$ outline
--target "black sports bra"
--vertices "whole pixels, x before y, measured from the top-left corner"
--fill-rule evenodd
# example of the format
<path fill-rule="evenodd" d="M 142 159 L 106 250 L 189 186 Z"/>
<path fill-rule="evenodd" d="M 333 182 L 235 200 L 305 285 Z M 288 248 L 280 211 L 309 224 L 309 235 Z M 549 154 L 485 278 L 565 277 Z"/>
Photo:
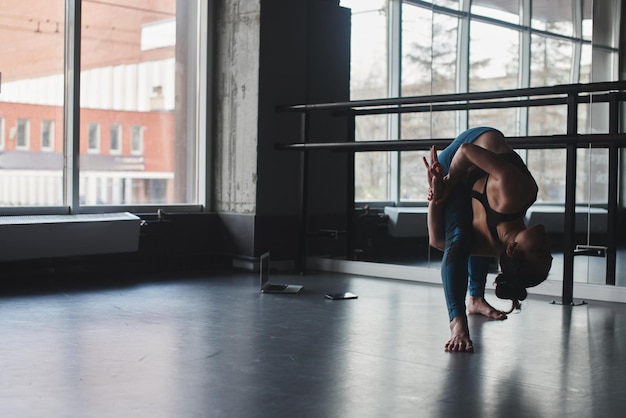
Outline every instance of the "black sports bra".
<path fill-rule="evenodd" d="M 487 225 L 490 232 L 495 241 L 499 242 L 497 231 L 497 224 L 514 220 L 524 216 L 529 207 L 535 202 L 536 196 L 521 210 L 518 213 L 506 214 L 498 212 L 491 208 L 488 202 L 487 193 L 487 179 L 482 193 L 472 190 L 472 197 L 478 200 L 483 206 L 486 212 Z M 499 154 L 499 157 L 512 164 L 532 177 L 530 172 L 520 156 L 516 153 L 507 153 L 503 154 Z M 476 167 L 470 174 L 468 179 L 470 189 L 481 177 L 488 177 L 488 173 Z"/>

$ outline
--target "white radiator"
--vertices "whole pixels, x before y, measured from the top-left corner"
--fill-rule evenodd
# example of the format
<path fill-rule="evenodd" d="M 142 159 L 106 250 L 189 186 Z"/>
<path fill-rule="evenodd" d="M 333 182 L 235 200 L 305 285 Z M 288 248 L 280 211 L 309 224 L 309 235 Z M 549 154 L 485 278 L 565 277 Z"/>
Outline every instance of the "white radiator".
<path fill-rule="evenodd" d="M 140 218 L 128 212 L 122 213 L 96 214 L 15 216 L 0 216 L 0 261 L 10 261 L 71 256 L 131 252 L 137 251 L 139 242 Z"/>

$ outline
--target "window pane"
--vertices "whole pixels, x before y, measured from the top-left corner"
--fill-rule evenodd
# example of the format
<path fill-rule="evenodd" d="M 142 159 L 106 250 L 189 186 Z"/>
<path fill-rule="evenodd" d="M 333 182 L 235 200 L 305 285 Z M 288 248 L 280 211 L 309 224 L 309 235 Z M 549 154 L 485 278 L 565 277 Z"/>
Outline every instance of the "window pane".
<path fill-rule="evenodd" d="M 519 110 L 514 108 L 508 109 L 489 109 L 473 110 L 469 111 L 469 127 L 482 126 L 491 126 L 496 128 L 503 132 L 507 136 L 515 136 L 519 135 L 519 129 L 520 125 L 519 120 Z"/>
<path fill-rule="evenodd" d="M 355 201 L 383 201 L 388 200 L 389 192 L 389 178 L 388 174 L 389 168 L 389 154 L 382 152 L 359 152 L 355 154 Z M 356 129 L 355 135 L 357 140 L 362 140 L 383 139 L 387 137 L 388 119 L 386 115 L 376 115 L 374 116 L 366 116 L 357 118 Z"/>
<path fill-rule="evenodd" d="M 351 9 L 352 14 L 351 61 L 351 99 L 356 100 L 386 97 L 388 93 L 387 74 L 387 0 L 341 0 L 340 5 Z M 365 153 L 359 153 L 355 154 L 355 201 L 377 201 L 388 200 L 388 154 L 383 152 Z M 356 118 L 356 140 L 368 140 L 376 139 L 381 140 L 387 138 L 387 115 Z"/>
<path fill-rule="evenodd" d="M 459 10 L 460 5 L 460 1 L 458 0 L 432 0 L 432 3 L 437 6 L 440 6 L 456 10 Z"/>
<path fill-rule="evenodd" d="M 5 121 L 3 117 L 0 117 L 0 151 L 4 150 L 5 146 Z"/>
<path fill-rule="evenodd" d="M 459 19 L 439 13 L 433 13 L 428 9 L 404 4 L 402 18 L 402 96 L 411 96 L 450 93 L 456 92 L 457 69 L 457 38 Z"/>
<path fill-rule="evenodd" d="M 460 19 L 439 13 L 433 13 L 432 56 L 432 94 L 456 93 L 457 75 L 457 66 L 458 44 L 457 45 L 459 23 Z"/>
<path fill-rule="evenodd" d="M 433 12 L 429 9 L 410 5 L 405 3 L 402 8 L 402 66 L 401 83 L 403 96 L 409 96 L 428 95 L 432 94 L 432 79 L 434 70 L 432 67 L 434 54 L 432 49 L 433 41 Z"/>
<path fill-rule="evenodd" d="M 195 132 L 190 132 L 195 124 L 192 119 L 195 112 L 187 108 L 187 104 L 196 102 L 182 86 L 193 85 L 194 70 L 195 48 L 186 32 L 195 31 L 194 11 L 184 7 L 184 13 L 177 15 L 177 0 L 120 0 L 115 2 L 84 2 L 82 9 L 81 72 L 81 124 L 90 124 L 81 128 L 80 185 L 81 203 L 88 205 L 113 205 L 174 204 L 197 203 L 197 186 Z M 130 138 L 125 143 L 121 138 Z"/>
<path fill-rule="evenodd" d="M 120 154 L 122 147 L 122 126 L 116 123 L 111 125 L 110 134 L 110 154 Z"/>
<path fill-rule="evenodd" d="M 555 84 L 566 84 L 570 83 L 572 71 L 573 53 L 574 46 L 572 42 L 533 35 L 531 39 L 531 87 L 554 85 Z"/>
<path fill-rule="evenodd" d="M 528 135 L 563 135 L 567 133 L 567 109 L 566 105 L 561 105 L 557 106 L 530 107 L 528 111 L 529 118 L 528 129 Z"/>
<path fill-rule="evenodd" d="M 519 0 L 474 0 L 471 4 L 471 13 L 492 18 L 498 20 L 516 24 L 520 24 L 520 17 L 519 15 L 520 11 Z"/>
<path fill-rule="evenodd" d="M 16 148 L 19 150 L 28 150 L 30 147 L 30 119 L 17 119 L 17 133 Z"/>
<path fill-rule="evenodd" d="M 456 112 L 433 112 L 431 113 L 410 113 L 401 115 L 401 137 L 404 139 L 429 139 L 433 138 L 444 139 L 453 139 L 458 133 L 456 118 Z M 427 197 L 427 184 L 424 175 L 422 156 L 427 156 L 428 152 L 424 151 L 417 151 L 413 152 L 401 152 L 400 177 L 400 200 L 405 202 L 410 201 L 426 201 Z"/>
<path fill-rule="evenodd" d="M 41 126 L 41 147 L 42 151 L 52 151 L 54 148 L 54 121 L 44 120 Z"/>
<path fill-rule="evenodd" d="M 488 91 L 518 88 L 519 56 L 519 33 L 513 30 L 479 22 L 473 20 L 470 30 L 470 72 L 469 81 L 470 91 Z"/>
<path fill-rule="evenodd" d="M 100 125 L 97 123 L 90 123 L 88 129 L 88 152 L 93 153 L 98 153 L 100 150 Z"/>
<path fill-rule="evenodd" d="M 595 148 L 582 148 L 577 150 L 576 203 L 606 204 L 608 200 L 608 149 L 604 148 Z"/>
<path fill-rule="evenodd" d="M 359 152 L 355 157 L 355 201 L 383 201 L 388 200 L 389 192 L 389 153 L 381 152 Z"/>
<path fill-rule="evenodd" d="M 452 93 L 456 92 L 457 66 L 457 35 L 459 22 L 458 18 L 439 13 L 433 13 L 429 8 L 417 7 L 404 3 L 402 15 L 402 96 L 413 96 Z M 456 112 L 429 112 L 427 113 L 410 113 L 401 115 L 401 139 L 428 139 L 436 137 L 454 137 L 456 130 Z M 400 157 L 400 201 L 425 201 L 427 197 L 427 184 L 424 180 L 422 157 L 426 152 L 418 151 L 414 152 L 401 152 Z"/>
<path fill-rule="evenodd" d="M 426 151 L 406 151 L 401 153 L 401 185 L 400 200 L 406 202 L 427 201 L 428 183 L 426 180 L 422 157 L 428 157 L 429 153 Z"/>
<path fill-rule="evenodd" d="M 62 193 L 62 141 L 53 141 L 63 136 L 63 99 L 64 31 L 64 0 L 23 0 L 25 1 L 3 2 L 0 12 L 0 68 L 2 72 L 2 92 L 0 96 L 0 114 L 3 139 L 0 139 L 0 147 L 4 149 L 0 157 L 0 206 L 58 206 L 63 204 Z"/>
<path fill-rule="evenodd" d="M 544 149 L 542 150 L 528 150 L 527 165 L 537 182 L 539 190 L 537 199 L 537 203 L 565 203 L 565 179 L 566 149 Z M 531 107 L 528 112 L 529 118 L 528 134 L 532 136 L 539 135 L 562 135 L 567 133 L 567 106 L 547 106 L 545 107 Z"/>
<path fill-rule="evenodd" d="M 527 166 L 538 184 L 538 189 L 537 203 L 565 203 L 565 172 L 566 150 L 562 149 L 545 149 L 543 150 L 528 150 Z"/>
<path fill-rule="evenodd" d="M 135 155 L 142 154 L 143 152 L 143 126 L 132 126 L 131 147 L 131 153 Z"/>
<path fill-rule="evenodd" d="M 606 204 L 608 197 L 608 150 L 599 148 L 577 149 L 577 165 L 576 200 L 577 204 Z M 562 149 L 528 150 L 528 167 L 533 174 L 539 186 L 539 190 L 537 202 L 542 203 L 563 203 L 565 199 L 565 172 L 566 150 Z"/>
<path fill-rule="evenodd" d="M 435 70 L 433 66 L 433 59 L 434 53 L 432 48 L 433 42 L 433 12 L 429 9 L 404 3 L 402 11 L 402 67 L 401 76 L 402 96 L 416 96 L 433 94 L 433 78 Z M 400 138 L 405 139 L 430 138 L 430 122 L 433 115 L 428 113 L 410 113 L 400 114 L 401 124 L 401 131 Z M 403 171 L 402 178 L 407 177 L 404 173 L 404 163 L 401 167 Z M 406 158 L 405 152 L 400 158 Z"/>
<path fill-rule="evenodd" d="M 352 14 L 351 23 L 352 27 L 351 48 L 351 99 L 355 100 L 386 97 L 387 89 L 387 0 L 341 0 L 339 5 L 351 9 Z"/>
<path fill-rule="evenodd" d="M 536 29 L 568 36 L 573 36 L 573 12 L 576 1 L 572 0 L 532 0 L 532 15 L 531 26 Z"/>

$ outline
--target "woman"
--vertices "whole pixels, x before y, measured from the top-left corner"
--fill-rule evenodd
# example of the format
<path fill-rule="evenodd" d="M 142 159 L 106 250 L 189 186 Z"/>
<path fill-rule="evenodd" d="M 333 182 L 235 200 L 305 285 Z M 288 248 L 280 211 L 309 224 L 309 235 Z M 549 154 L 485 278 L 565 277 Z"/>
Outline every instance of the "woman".
<path fill-rule="evenodd" d="M 496 279 L 496 296 L 513 300 L 513 306 L 519 308 L 519 301 L 525 299 L 527 287 L 535 286 L 545 280 L 552 261 L 548 239 L 543 226 L 526 227 L 524 220 L 525 211 L 536 201 L 537 191 L 536 182 L 519 156 L 509 147 L 500 131 L 489 127 L 471 128 L 462 133 L 437 157 L 436 149 L 432 147 L 430 164 L 424 159 L 428 172 L 429 184 L 431 188 L 428 220 L 430 244 L 444 251 L 441 272 L 450 319 L 451 337 L 444 347 L 450 351 L 473 351 L 467 323 L 465 297 L 469 284 L 470 296 L 468 312 L 496 319 L 506 319 L 506 314 L 496 310 L 484 300 L 484 293 L 487 273 L 492 257 L 499 257 L 502 272 Z"/>

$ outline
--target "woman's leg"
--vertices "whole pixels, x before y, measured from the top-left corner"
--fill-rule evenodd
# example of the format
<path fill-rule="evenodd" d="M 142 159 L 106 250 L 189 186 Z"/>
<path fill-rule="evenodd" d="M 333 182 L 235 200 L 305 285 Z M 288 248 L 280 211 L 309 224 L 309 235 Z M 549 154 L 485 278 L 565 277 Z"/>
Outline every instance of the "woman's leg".
<path fill-rule="evenodd" d="M 438 159 L 444 170 L 444 175 L 448 173 L 452 159 L 461 145 L 465 143 L 472 143 L 481 135 L 486 132 L 495 130 L 494 128 L 488 127 L 474 127 L 476 128 L 471 128 L 459 134 L 452 143 L 439 153 Z"/>
<path fill-rule="evenodd" d="M 468 263 L 472 242 L 472 218 L 470 196 L 469 190 L 463 187 L 459 188 L 446 203 L 444 209 L 444 218 L 446 227 L 445 234 L 445 246 L 441 270 L 442 279 L 449 315 L 451 336 L 444 346 L 447 351 L 456 352 L 473 352 L 473 344 L 470 338 L 466 312 L 465 300 L 468 282 Z"/>
<path fill-rule="evenodd" d="M 484 297 L 485 286 L 486 284 L 486 279 L 491 262 L 493 259 L 492 257 L 470 256 L 468 267 L 469 271 L 469 282 L 470 280 L 469 288 L 470 296 L 477 297 Z"/>
<path fill-rule="evenodd" d="M 444 170 L 444 175 L 448 173 L 451 162 L 456 152 L 463 143 L 471 143 L 484 133 L 496 129 L 489 127 L 475 127 L 467 130 L 458 135 L 450 145 L 440 152 L 438 159 Z M 490 259 L 482 260 L 482 258 L 471 257 L 469 262 L 465 267 L 469 273 L 470 293 L 472 296 L 479 295 L 483 298 Z M 471 221 L 471 196 L 468 192 L 467 199 L 469 203 L 469 209 L 463 205 L 450 205 L 448 210 L 444 216 L 448 215 L 453 218 L 457 210 L 468 210 L 470 215 L 469 220 L 469 229 L 466 226 L 469 236 L 456 238 L 462 240 L 468 247 L 468 251 L 471 251 L 471 243 L 470 241 L 472 228 Z M 448 230 L 448 225 L 446 221 L 445 224 L 446 234 Z M 466 282 L 465 288 L 468 288 Z M 460 231 L 457 233 L 464 233 Z M 465 281 L 467 282 L 467 275 Z"/>
<path fill-rule="evenodd" d="M 492 257 L 470 256 L 468 265 L 469 277 L 469 291 L 470 297 L 468 310 L 470 314 L 479 314 L 492 319 L 502 320 L 507 318 L 507 315 L 491 306 L 484 298 L 486 279 L 491 262 L 495 259 Z"/>
<path fill-rule="evenodd" d="M 445 246 L 442 260 L 441 273 L 445 296 L 449 314 L 450 320 L 460 315 L 465 316 L 466 310 L 465 301 L 468 283 L 468 263 L 470 255 L 472 242 L 472 221 L 470 195 L 468 191 L 460 187 L 458 191 L 452 194 L 450 200 L 446 202 L 444 209 L 445 237 Z"/>

